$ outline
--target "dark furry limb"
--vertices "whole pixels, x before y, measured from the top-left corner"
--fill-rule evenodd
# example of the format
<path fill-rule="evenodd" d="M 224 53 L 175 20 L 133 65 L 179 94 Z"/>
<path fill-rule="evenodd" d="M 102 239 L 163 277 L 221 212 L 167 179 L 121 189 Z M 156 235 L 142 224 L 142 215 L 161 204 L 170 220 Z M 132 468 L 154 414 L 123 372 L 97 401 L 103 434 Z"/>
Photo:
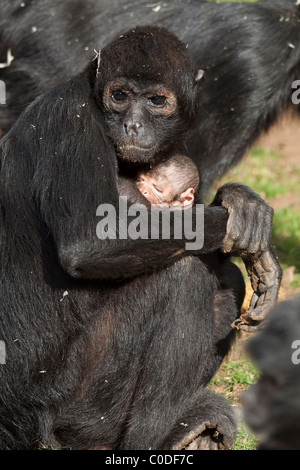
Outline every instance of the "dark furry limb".
<path fill-rule="evenodd" d="M 242 397 L 245 420 L 250 427 L 261 439 L 260 450 L 300 450 L 300 381 L 299 366 L 300 324 L 300 297 L 282 302 L 275 307 L 270 314 L 265 328 L 249 341 L 248 350 L 252 359 L 260 372 L 260 377 L 257 383 L 251 387 Z"/>

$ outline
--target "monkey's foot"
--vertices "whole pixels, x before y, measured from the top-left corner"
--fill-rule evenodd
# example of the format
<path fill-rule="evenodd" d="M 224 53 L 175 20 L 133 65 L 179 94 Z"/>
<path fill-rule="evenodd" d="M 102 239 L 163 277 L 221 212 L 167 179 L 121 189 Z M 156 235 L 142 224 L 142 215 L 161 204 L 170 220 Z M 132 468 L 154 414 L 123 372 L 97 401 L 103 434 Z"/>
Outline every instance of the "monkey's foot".
<path fill-rule="evenodd" d="M 164 450 L 221 450 L 230 449 L 234 442 L 236 431 L 236 418 L 232 408 L 224 399 L 210 390 L 205 388 L 199 389 L 198 403 L 186 413 L 182 419 L 178 420 L 165 440 L 158 448 Z"/>
<path fill-rule="evenodd" d="M 224 437 L 220 431 L 218 430 L 218 426 L 209 422 L 205 422 L 200 425 L 196 428 L 187 433 L 181 440 L 171 447 L 171 450 L 222 450 L 229 449 L 224 441 Z M 185 426 L 184 421 L 179 425 Z"/>

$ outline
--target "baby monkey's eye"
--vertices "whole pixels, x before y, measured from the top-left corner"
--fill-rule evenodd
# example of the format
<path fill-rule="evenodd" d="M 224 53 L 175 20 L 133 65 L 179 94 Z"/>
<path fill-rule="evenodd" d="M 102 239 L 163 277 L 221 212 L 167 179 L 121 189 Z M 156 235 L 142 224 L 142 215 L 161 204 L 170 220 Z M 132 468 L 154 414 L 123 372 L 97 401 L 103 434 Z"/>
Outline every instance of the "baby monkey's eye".
<path fill-rule="evenodd" d="M 154 188 L 157 192 L 162 193 L 163 193 L 163 190 L 155 185 L 153 185 Z"/>
<path fill-rule="evenodd" d="M 165 105 L 166 103 L 166 98 L 165 96 L 161 96 L 157 95 L 149 98 L 149 102 L 153 105 L 159 107 L 161 107 Z"/>
<path fill-rule="evenodd" d="M 117 91 L 113 91 L 111 96 L 113 101 L 119 103 L 121 103 L 127 101 L 128 97 L 129 96 L 125 93 L 119 90 L 115 90 Z"/>

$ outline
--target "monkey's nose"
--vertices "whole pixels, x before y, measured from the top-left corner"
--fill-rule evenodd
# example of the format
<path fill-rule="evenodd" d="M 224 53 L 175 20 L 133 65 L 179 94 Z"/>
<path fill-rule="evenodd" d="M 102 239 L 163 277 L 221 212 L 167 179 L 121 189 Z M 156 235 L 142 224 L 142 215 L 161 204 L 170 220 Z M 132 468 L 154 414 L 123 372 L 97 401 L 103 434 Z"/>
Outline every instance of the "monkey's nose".
<path fill-rule="evenodd" d="M 136 134 L 134 135 L 138 135 L 139 132 L 142 127 L 142 123 L 139 121 L 131 121 L 131 120 L 126 123 L 124 123 L 125 133 L 130 136 L 131 135 Z"/>

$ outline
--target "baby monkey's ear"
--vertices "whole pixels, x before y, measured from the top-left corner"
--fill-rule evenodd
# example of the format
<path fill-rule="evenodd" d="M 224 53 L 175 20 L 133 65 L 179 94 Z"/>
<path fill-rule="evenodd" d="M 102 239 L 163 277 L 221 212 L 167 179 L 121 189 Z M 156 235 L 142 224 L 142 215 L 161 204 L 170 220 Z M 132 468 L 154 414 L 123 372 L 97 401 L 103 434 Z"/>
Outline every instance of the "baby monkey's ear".
<path fill-rule="evenodd" d="M 195 82 L 199 82 L 202 78 L 204 74 L 204 71 L 202 70 L 198 70 L 195 77 Z"/>
<path fill-rule="evenodd" d="M 193 188 L 189 188 L 186 190 L 181 194 L 179 199 L 181 207 L 184 207 L 192 205 L 194 201 L 194 190 Z"/>

